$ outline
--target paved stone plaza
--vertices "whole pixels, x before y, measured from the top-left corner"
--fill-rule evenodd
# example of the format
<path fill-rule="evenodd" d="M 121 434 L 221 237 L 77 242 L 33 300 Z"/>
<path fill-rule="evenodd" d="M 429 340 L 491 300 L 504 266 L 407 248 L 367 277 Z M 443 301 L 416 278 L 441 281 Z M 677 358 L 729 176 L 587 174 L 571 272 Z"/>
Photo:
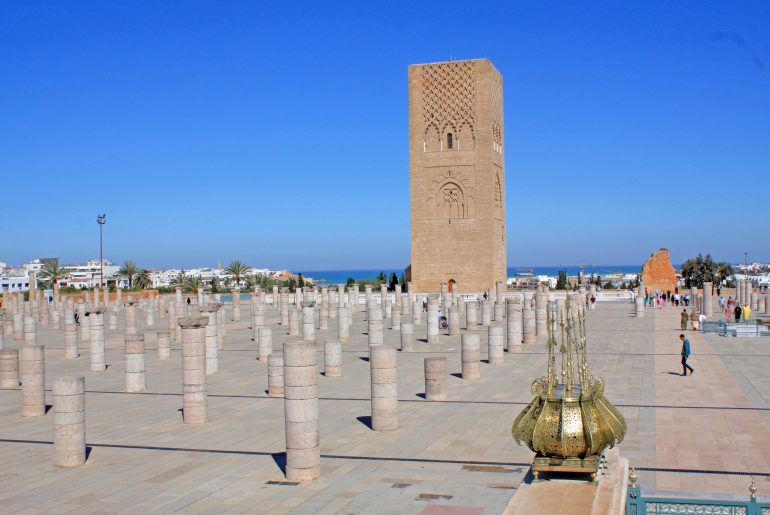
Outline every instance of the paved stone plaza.
<path fill-rule="evenodd" d="M 505 353 L 503 365 L 481 364 L 481 380 L 461 380 L 460 337 L 442 334 L 439 344 L 426 345 L 426 321 L 414 328 L 418 343 L 415 352 L 398 352 L 399 430 L 374 432 L 370 428 L 370 378 L 366 326 L 358 311 L 351 326 L 351 342 L 343 344 L 343 376 L 323 377 L 323 339 L 336 339 L 336 320 L 330 320 L 329 330 L 317 330 L 320 410 L 321 478 L 308 484 L 287 484 L 284 474 L 284 400 L 267 396 L 267 361 L 259 361 L 248 320 L 229 323 L 219 361 L 219 373 L 208 377 L 208 424 L 187 425 L 182 422 L 181 343 L 172 341 L 172 360 L 158 361 L 155 331 L 167 329 L 167 320 L 156 317 L 154 327 L 144 327 L 145 317 L 137 319 L 146 336 L 146 392 L 126 393 L 122 316 L 118 330 L 107 330 L 107 372 L 90 372 L 87 342 L 80 342 L 80 358 L 64 359 L 64 331 L 38 325 L 37 342 L 45 345 L 47 404 L 51 404 L 53 379 L 66 375 L 85 375 L 88 460 L 81 468 L 64 469 L 53 466 L 53 412 L 41 417 L 21 417 L 20 390 L 0 390 L 0 511 L 11 513 L 202 512 L 305 513 L 501 513 L 527 474 L 532 452 L 515 444 L 510 435 L 511 422 L 530 399 L 531 380 L 545 373 L 545 350 L 541 343 L 524 345 L 520 353 Z M 619 449 L 638 470 L 642 489 L 700 497 L 704 491 L 747 498 L 750 472 L 755 474 L 760 496 L 770 496 L 770 339 L 723 337 L 691 333 L 693 376 L 679 377 L 679 308 L 647 309 L 645 318 L 634 318 L 632 303 L 603 303 L 587 316 L 592 373 L 605 376 L 608 398 L 625 414 L 629 432 Z M 423 359 L 428 356 L 448 357 L 447 401 L 424 401 Z M 266 321 L 272 329 L 273 350 L 279 352 L 288 337 L 275 309 L 267 308 Z M 385 320 L 385 343 L 398 347 L 399 335 Z M 486 359 L 487 329 L 480 327 L 482 359 Z M 22 342 L 6 338 L 5 348 L 19 348 Z M 248 319 L 248 301 L 241 308 Z"/>

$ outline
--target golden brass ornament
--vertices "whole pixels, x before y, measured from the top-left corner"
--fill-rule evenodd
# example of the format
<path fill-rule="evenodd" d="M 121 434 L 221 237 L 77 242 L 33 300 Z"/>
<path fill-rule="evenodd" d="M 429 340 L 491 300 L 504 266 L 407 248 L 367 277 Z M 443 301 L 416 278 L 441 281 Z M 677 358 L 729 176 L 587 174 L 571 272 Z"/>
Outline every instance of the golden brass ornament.
<path fill-rule="evenodd" d="M 605 449 L 621 442 L 626 434 L 627 428 L 623 415 L 604 397 L 605 383 L 602 378 L 589 375 L 585 321 L 585 311 L 578 306 L 570 306 L 569 295 L 563 309 L 554 313 L 554 305 L 549 306 L 547 323 L 548 331 L 547 351 L 548 349 L 547 375 L 534 380 L 530 389 L 534 398 L 515 419 L 512 428 L 513 439 L 520 444 L 526 444 L 535 454 L 532 467 L 534 478 L 538 477 L 540 472 L 576 472 L 589 473 L 595 478 L 600 462 L 601 456 Z M 556 349 L 561 355 L 561 371 L 556 371 Z M 556 322 L 559 318 L 559 344 L 557 348 Z"/>

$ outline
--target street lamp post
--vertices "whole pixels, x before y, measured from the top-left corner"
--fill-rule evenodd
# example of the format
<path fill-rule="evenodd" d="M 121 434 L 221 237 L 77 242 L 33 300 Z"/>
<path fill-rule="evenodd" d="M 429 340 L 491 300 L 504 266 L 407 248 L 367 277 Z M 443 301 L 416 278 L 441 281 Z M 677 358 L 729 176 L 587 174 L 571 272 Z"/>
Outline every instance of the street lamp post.
<path fill-rule="evenodd" d="M 104 287 L 103 261 L 103 226 L 106 222 L 106 214 L 97 214 L 97 223 L 99 224 L 100 234 L 100 288 Z"/>

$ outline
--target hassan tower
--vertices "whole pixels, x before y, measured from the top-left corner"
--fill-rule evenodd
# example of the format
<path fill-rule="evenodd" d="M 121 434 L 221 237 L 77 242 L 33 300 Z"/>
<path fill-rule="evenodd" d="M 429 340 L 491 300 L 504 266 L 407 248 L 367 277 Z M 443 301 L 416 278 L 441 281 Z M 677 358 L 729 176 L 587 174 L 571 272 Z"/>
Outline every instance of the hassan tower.
<path fill-rule="evenodd" d="M 504 140 L 503 119 L 502 76 L 488 59 L 480 59 L 413 65 L 408 68 L 410 149 L 411 253 L 410 279 L 416 292 L 438 291 L 442 282 L 463 292 L 478 292 L 494 288 L 496 281 L 506 281 Z"/>

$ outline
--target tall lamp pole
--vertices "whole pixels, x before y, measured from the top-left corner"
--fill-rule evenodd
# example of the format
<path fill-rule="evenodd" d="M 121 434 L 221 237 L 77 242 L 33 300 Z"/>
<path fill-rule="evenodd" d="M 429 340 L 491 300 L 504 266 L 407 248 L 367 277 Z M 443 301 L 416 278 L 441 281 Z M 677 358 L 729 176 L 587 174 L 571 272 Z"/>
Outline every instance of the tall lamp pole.
<path fill-rule="evenodd" d="M 104 287 L 103 259 L 103 227 L 106 222 L 106 214 L 97 214 L 97 223 L 99 224 L 100 236 L 100 288 Z"/>

